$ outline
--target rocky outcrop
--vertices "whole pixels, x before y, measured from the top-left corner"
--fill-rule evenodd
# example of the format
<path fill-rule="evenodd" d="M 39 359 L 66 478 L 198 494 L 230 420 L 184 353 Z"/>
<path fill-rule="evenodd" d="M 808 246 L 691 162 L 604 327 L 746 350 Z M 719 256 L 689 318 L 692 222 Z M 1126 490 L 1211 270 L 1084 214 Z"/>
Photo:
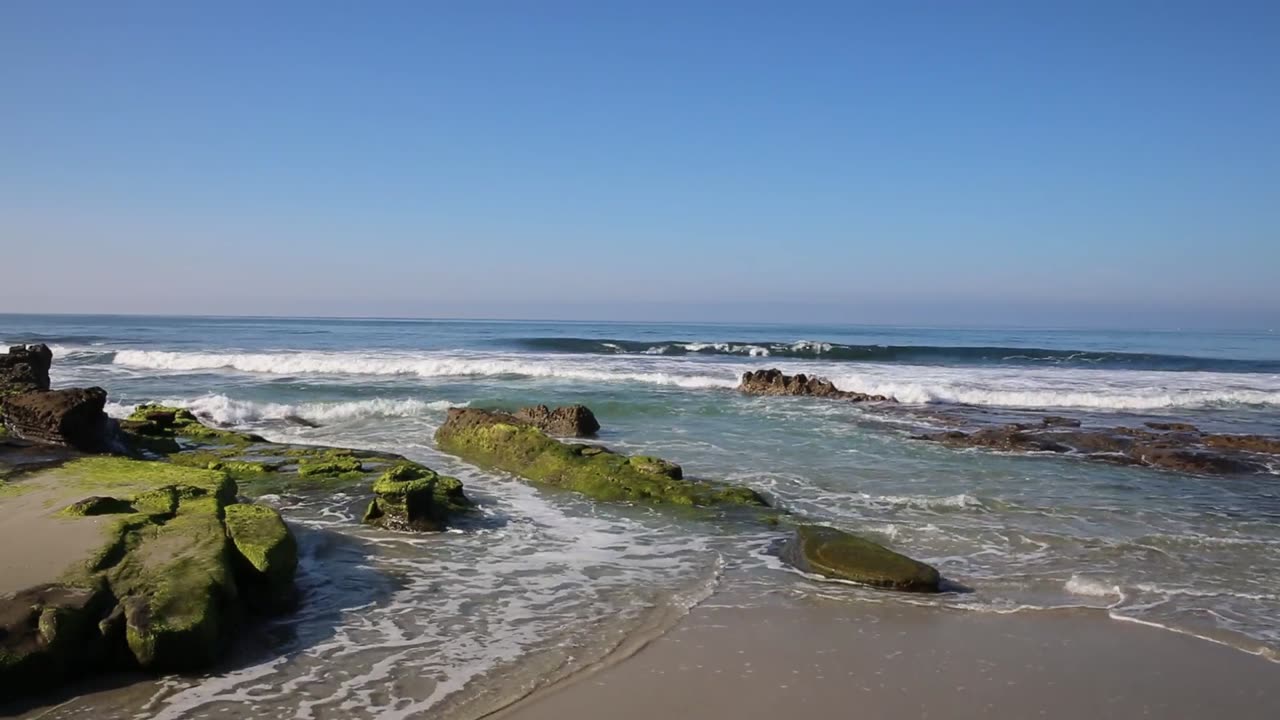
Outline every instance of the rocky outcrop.
<path fill-rule="evenodd" d="M 599 431 L 600 425 L 591 410 L 580 404 L 558 407 L 553 410 L 544 405 L 522 408 L 514 414 L 516 418 L 537 428 L 549 435 L 560 437 L 592 437 Z"/>
<path fill-rule="evenodd" d="M 802 571 L 877 587 L 912 592 L 939 592 L 941 577 L 936 569 L 870 541 L 830 527 L 817 525 L 800 525 L 782 549 L 782 558 Z"/>
<path fill-rule="evenodd" d="M 462 483 L 455 478 L 443 476 L 424 466 L 406 461 L 387 470 L 373 484 L 374 497 L 364 515 L 365 523 L 389 529 L 406 531 L 440 531 L 447 527 L 454 516 L 468 512 L 473 506 L 464 493 Z"/>
<path fill-rule="evenodd" d="M 96 387 L 55 390 L 36 390 L 0 397 L 0 417 L 9 431 L 16 436 L 39 443 L 62 445 L 90 452 L 102 452 L 111 450 L 117 446 L 114 422 L 103 412 L 107 396 L 106 390 Z"/>
<path fill-rule="evenodd" d="M 650 458 L 631 458 L 598 446 L 561 442 L 550 437 L 537 428 L 510 414 L 469 408 L 453 408 L 435 436 L 438 447 L 477 465 L 511 472 L 531 481 L 575 491 L 602 500 L 643 502 L 705 507 L 731 505 L 765 507 L 765 499 L 749 488 L 709 482 L 687 480 L 673 463 L 655 462 Z"/>
<path fill-rule="evenodd" d="M 52 360 L 52 353 L 46 345 L 39 344 L 29 346 L 19 345 L 10 347 L 7 353 L 0 356 L 0 396 L 37 390 L 50 390 L 49 372 Z"/>
<path fill-rule="evenodd" d="M 824 378 L 802 374 L 787 376 L 777 369 L 744 372 L 738 390 L 746 394 L 772 396 L 805 396 L 838 399 L 856 402 L 897 402 L 892 397 L 839 390 L 831 381 Z"/>
<path fill-rule="evenodd" d="M 114 489 L 111 496 L 94 496 L 69 504 L 59 515 L 74 522 L 111 521 L 103 545 L 57 585 L 40 586 L 0 599 L 0 689 L 13 695 L 49 686 L 80 672 L 135 666 L 158 673 L 207 669 L 221 657 L 239 621 L 253 610 L 280 608 L 279 599 L 291 594 L 297 559 L 293 534 L 273 508 L 236 504 L 237 486 L 225 472 L 114 457 L 94 457 L 75 460 L 55 469 L 41 487 L 48 492 L 68 493 L 80 485 Z M 41 484 L 38 473 L 23 482 Z"/>
<path fill-rule="evenodd" d="M 49 371 L 53 355 L 46 345 L 12 346 L 7 353 L 0 356 L 0 423 L 8 434 L 37 443 L 66 446 L 89 452 L 109 451 L 119 447 L 115 424 L 104 412 L 107 391 L 97 387 L 50 390 Z"/>
<path fill-rule="evenodd" d="M 1044 422 L 1040 425 L 1017 424 L 986 427 L 967 432 L 957 430 L 925 434 L 916 437 L 959 447 L 977 447 L 1008 452 L 1030 452 L 1069 453 L 1104 462 L 1147 466 L 1188 473 L 1218 475 L 1264 473 L 1270 472 L 1268 465 L 1280 459 L 1280 439 L 1254 435 L 1232 435 L 1204 433 L 1191 424 L 1151 422 L 1142 427 L 1085 428 L 1073 424 Z"/>

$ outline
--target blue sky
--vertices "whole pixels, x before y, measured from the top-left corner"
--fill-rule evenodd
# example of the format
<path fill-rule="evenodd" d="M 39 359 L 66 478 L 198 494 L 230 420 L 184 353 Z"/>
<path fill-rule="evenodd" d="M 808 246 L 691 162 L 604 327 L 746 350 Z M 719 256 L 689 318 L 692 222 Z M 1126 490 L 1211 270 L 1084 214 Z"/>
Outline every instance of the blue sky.
<path fill-rule="evenodd" d="M 4 241 L 0 312 L 128 312 L 734 320 L 948 323 L 1275 325 L 1280 313 L 1280 3 L 1100 2 L 973 3 L 511 2 L 0 3 L 0 234 Z"/>

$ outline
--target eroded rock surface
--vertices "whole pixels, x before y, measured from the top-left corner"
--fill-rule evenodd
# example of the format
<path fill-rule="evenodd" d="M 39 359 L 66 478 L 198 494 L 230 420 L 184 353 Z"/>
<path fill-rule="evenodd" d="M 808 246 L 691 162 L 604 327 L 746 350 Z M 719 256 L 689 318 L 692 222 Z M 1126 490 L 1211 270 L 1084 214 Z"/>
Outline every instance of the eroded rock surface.
<path fill-rule="evenodd" d="M 538 428 L 548 435 L 560 437 L 593 437 L 600 429 L 600 424 L 590 409 L 580 404 L 550 409 L 545 405 L 522 408 L 515 413 L 515 417 Z"/>
<path fill-rule="evenodd" d="M 802 374 L 787 376 L 777 369 L 744 372 L 738 389 L 745 394 L 776 396 L 806 396 L 839 399 L 860 402 L 874 401 L 881 402 L 897 402 L 893 398 L 882 395 L 874 395 L 840 390 L 830 381 L 824 378 Z"/>
<path fill-rule="evenodd" d="M 1079 455 L 1098 461 L 1146 466 L 1188 473 L 1217 475 L 1266 473 L 1271 472 L 1270 466 L 1280 461 L 1280 439 L 1254 435 L 1236 435 L 1204 433 L 1191 424 L 1172 422 L 1150 422 L 1141 427 L 1087 428 L 1055 422 L 1045 422 L 1040 425 L 1015 424 L 985 427 L 970 431 L 955 430 L 923 434 L 916 437 L 959 447 L 977 447 L 1009 452 L 1044 452 Z"/>

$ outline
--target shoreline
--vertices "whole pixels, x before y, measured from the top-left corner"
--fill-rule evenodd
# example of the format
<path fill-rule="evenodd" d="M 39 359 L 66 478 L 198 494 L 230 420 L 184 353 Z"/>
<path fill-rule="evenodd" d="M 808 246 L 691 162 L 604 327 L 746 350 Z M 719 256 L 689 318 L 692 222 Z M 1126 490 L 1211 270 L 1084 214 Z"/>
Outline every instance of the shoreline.
<path fill-rule="evenodd" d="M 804 716 L 847 712 L 851 706 L 872 717 L 1079 717 L 1086 714 L 1121 717 L 1152 714 L 1167 718 L 1203 718 L 1222 711 L 1236 718 L 1271 718 L 1280 701 L 1280 663 L 1202 638 L 1113 619 L 1093 609 L 1066 609 L 996 614 L 957 612 L 939 608 L 772 597 L 765 603 L 736 605 L 731 590 L 718 600 L 715 594 L 661 635 L 624 657 L 610 658 L 488 716 L 500 720 L 585 720 L 606 714 L 619 720 L 644 719 L 657 715 L 717 718 L 771 718 L 800 709 Z"/>

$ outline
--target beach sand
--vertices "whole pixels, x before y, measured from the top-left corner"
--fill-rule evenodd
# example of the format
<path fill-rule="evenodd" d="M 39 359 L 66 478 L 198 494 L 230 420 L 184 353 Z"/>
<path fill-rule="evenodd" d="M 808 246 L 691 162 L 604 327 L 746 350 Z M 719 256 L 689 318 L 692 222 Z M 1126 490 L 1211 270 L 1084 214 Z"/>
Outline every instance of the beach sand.
<path fill-rule="evenodd" d="M 533 696 L 495 716 L 508 720 L 651 720 L 655 718 L 720 718 L 736 720 L 821 717 L 904 718 L 1257 718 L 1280 718 L 1280 664 L 1189 636 L 1107 618 L 1101 611 L 1067 610 L 999 615 L 894 605 L 849 604 L 788 600 L 767 606 L 731 607 L 712 598 L 672 629 L 630 657 L 602 667 Z"/>
<path fill-rule="evenodd" d="M 117 520 L 111 516 L 89 517 L 67 517 L 59 515 L 59 510 L 67 505 L 67 493 L 59 488 L 57 473 L 41 478 L 37 487 L 25 487 L 26 480 L 21 480 L 0 496 L 0 583 L 0 596 L 34 586 L 57 581 L 65 572 L 81 564 L 103 545 L 108 527 Z"/>

